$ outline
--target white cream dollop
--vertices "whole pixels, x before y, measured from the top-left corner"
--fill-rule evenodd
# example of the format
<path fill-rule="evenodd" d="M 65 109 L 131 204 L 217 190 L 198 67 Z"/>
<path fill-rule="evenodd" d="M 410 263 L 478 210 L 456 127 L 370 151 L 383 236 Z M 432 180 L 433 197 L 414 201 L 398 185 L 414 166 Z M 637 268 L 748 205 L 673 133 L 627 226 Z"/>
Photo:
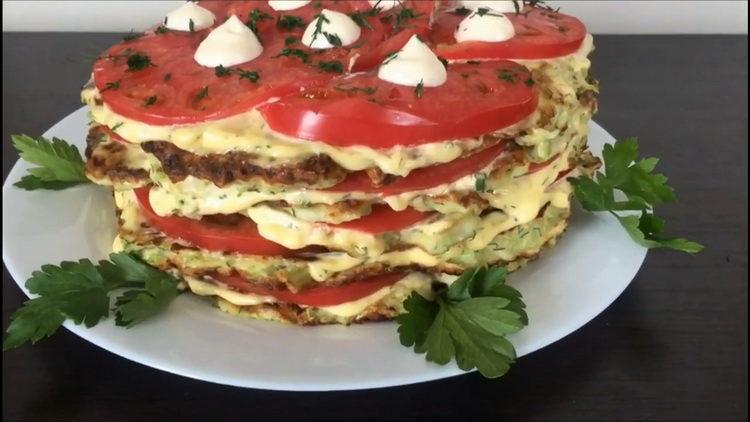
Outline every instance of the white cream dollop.
<path fill-rule="evenodd" d="M 504 15 L 493 12 L 482 13 L 475 11 L 461 21 L 454 35 L 457 42 L 472 41 L 497 42 L 505 41 L 514 37 L 515 31 L 512 22 Z"/>
<path fill-rule="evenodd" d="M 460 0 L 459 6 L 474 10 L 483 9 L 487 9 L 499 13 L 516 13 L 515 3 L 511 0 Z M 518 0 L 519 8 L 523 9 L 523 4 L 521 0 Z"/>
<path fill-rule="evenodd" d="M 368 0 L 370 5 L 373 7 L 377 7 L 379 11 L 387 11 L 401 5 L 401 0 Z"/>
<path fill-rule="evenodd" d="M 357 41 L 361 34 L 361 28 L 351 18 L 344 13 L 323 9 L 318 17 L 315 18 L 307 27 L 304 32 L 301 40 L 303 44 L 311 48 L 320 49 L 327 49 L 335 46 L 329 42 L 327 35 L 339 37 L 342 46 L 347 46 Z M 320 30 L 316 32 L 318 26 L 320 26 Z"/>
<path fill-rule="evenodd" d="M 193 2 L 186 2 L 185 4 L 167 14 L 165 18 L 165 25 L 168 29 L 180 31 L 190 31 L 190 22 L 192 19 L 193 25 L 193 30 L 197 31 L 208 28 L 214 24 L 216 18 L 214 14 L 210 11 Z"/>
<path fill-rule="evenodd" d="M 426 87 L 434 87 L 442 85 L 447 79 L 447 71 L 443 64 L 427 45 L 420 41 L 417 36 L 413 35 L 401 50 L 385 60 L 378 70 L 378 78 L 398 85 L 415 86 L 421 84 Z"/>
<path fill-rule="evenodd" d="M 277 11 L 285 11 L 294 10 L 300 8 L 309 4 L 313 0 L 269 0 L 268 5 L 273 9 Z"/>
<path fill-rule="evenodd" d="M 233 14 L 227 21 L 213 30 L 208 35 L 199 45 L 194 55 L 194 59 L 202 66 L 209 67 L 223 66 L 227 67 L 247 62 L 256 58 L 262 53 L 263 48 L 254 32 L 251 30 Z"/>

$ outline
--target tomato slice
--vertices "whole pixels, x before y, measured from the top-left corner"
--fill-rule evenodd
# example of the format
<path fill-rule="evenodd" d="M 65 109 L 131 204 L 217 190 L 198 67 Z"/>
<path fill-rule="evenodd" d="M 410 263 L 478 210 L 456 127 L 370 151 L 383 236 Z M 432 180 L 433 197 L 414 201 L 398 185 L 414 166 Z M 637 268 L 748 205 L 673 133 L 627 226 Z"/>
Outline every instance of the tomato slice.
<path fill-rule="evenodd" d="M 380 234 L 390 232 L 396 232 L 413 225 L 426 219 L 431 214 L 418 211 L 412 208 L 408 208 L 401 211 L 396 211 L 386 205 L 379 204 L 373 206 L 370 214 L 355 220 L 329 226 L 335 228 L 354 230 L 374 234 Z"/>
<path fill-rule="evenodd" d="M 205 2 L 201 4 L 217 15 L 215 26 L 194 33 L 175 31 L 159 34 L 152 31 L 137 39 L 120 43 L 112 47 L 95 63 L 93 71 L 94 81 L 105 103 L 117 113 L 144 123 L 156 125 L 188 124 L 218 119 L 245 112 L 270 98 L 287 95 L 306 87 L 324 84 L 341 74 L 322 68 L 321 63 L 339 61 L 344 71 L 348 65 L 350 57 L 358 51 L 380 43 L 386 38 L 386 29 L 376 17 L 366 17 L 371 29 L 363 28 L 361 38 L 353 46 L 317 51 L 308 48 L 299 42 L 305 28 L 323 8 L 349 13 L 362 6 L 361 2 L 338 2 L 330 0 L 312 3 L 298 10 L 286 12 L 276 12 L 268 6 L 266 1 L 235 2 L 229 1 Z M 235 73 L 219 77 L 213 68 L 202 67 L 192 58 L 203 37 L 233 13 L 245 22 L 253 11 L 267 18 L 254 20 L 264 49 L 258 58 L 231 68 Z M 138 70 L 130 70 L 127 61 L 136 54 L 148 56 L 152 64 Z M 303 25 L 277 26 L 279 20 L 290 16 L 302 19 Z M 296 49 L 307 55 L 305 59 L 293 55 L 279 56 L 286 49 Z M 258 79 L 254 82 L 248 77 L 242 79 L 238 71 L 257 72 Z"/>
<path fill-rule="evenodd" d="M 119 142 L 121 143 L 128 144 L 129 142 L 120 136 L 120 135 L 113 131 L 108 127 L 103 125 L 100 125 L 96 127 L 96 129 L 99 133 L 106 134 L 113 141 Z"/>
<path fill-rule="evenodd" d="M 134 189 L 144 216 L 151 226 L 169 237 L 184 240 L 197 247 L 211 251 L 222 251 L 265 256 L 288 256 L 300 253 L 300 250 L 291 250 L 264 238 L 259 233 L 256 225 L 249 217 L 242 218 L 230 225 L 212 224 L 205 219 L 197 220 L 179 216 L 160 216 L 153 211 L 149 201 L 149 187 Z"/>
<path fill-rule="evenodd" d="M 531 78 L 529 71 L 521 65 L 508 61 L 498 61 L 473 64 L 449 65 L 447 81 L 442 86 L 418 90 L 413 87 L 397 85 L 379 79 L 375 73 L 354 74 L 343 80 L 334 80 L 323 86 L 311 88 L 261 105 L 258 109 L 270 127 L 276 131 L 299 138 L 324 142 L 336 146 L 364 145 L 383 149 L 401 145 L 415 145 L 452 139 L 475 137 L 507 127 L 520 121 L 532 113 L 537 107 L 537 92 L 529 82 Z"/>
<path fill-rule="evenodd" d="M 264 256 L 289 256 L 306 252 L 320 252 L 322 248 L 312 246 L 297 250 L 288 249 L 261 236 L 254 221 L 248 217 L 236 215 L 234 219 L 223 215 L 223 220 L 232 219 L 223 224 L 212 221 L 212 216 L 205 216 L 200 220 L 179 216 L 160 216 L 155 213 L 149 202 L 149 186 L 134 190 L 144 216 L 151 226 L 169 237 L 184 240 L 197 247 L 212 251 L 221 251 Z M 374 205 L 370 214 L 358 219 L 334 225 L 332 224 L 318 223 L 334 229 L 345 229 L 359 231 L 375 235 L 398 231 L 424 220 L 429 217 L 431 213 L 424 213 L 411 208 L 401 211 L 396 211 L 385 205 Z"/>
<path fill-rule="evenodd" d="M 537 172 L 541 170 L 551 164 L 560 157 L 558 153 L 547 160 L 543 162 L 537 163 L 530 163 L 528 167 L 528 172 L 529 174 Z"/>
<path fill-rule="evenodd" d="M 271 289 L 253 284 L 240 276 L 230 276 L 218 274 L 211 276 L 215 279 L 243 293 L 247 293 L 273 297 L 282 302 L 317 307 L 332 306 L 357 300 L 370 295 L 385 287 L 395 284 L 407 274 L 401 273 L 389 273 L 366 278 L 338 286 L 326 286 L 312 287 L 296 293 L 286 290 Z"/>
<path fill-rule="evenodd" d="M 571 168 L 564 170 L 559 173 L 558 174 L 555 180 L 555 182 L 559 181 L 570 173 L 575 169 L 575 167 L 571 167 Z"/>
<path fill-rule="evenodd" d="M 385 13 L 378 14 L 385 23 L 389 31 L 388 37 L 382 42 L 360 51 L 352 68 L 351 72 L 360 72 L 374 69 L 387 57 L 392 53 L 401 49 L 413 35 L 417 35 L 424 39 L 428 34 L 431 19 L 436 7 L 436 0 L 408 0 L 398 6 Z M 415 16 L 405 19 L 399 19 L 399 15 L 405 15 L 404 9 L 410 10 L 409 16 Z"/>
<path fill-rule="evenodd" d="M 430 34 L 430 41 L 435 45 L 439 55 L 450 60 L 495 59 L 536 59 L 557 57 L 573 53 L 579 49 L 587 33 L 585 25 L 575 17 L 538 7 L 527 6 L 521 14 L 511 13 L 504 15 L 513 23 L 516 35 L 505 42 L 486 42 L 474 41 L 457 43 L 454 37 L 454 33 L 459 24 L 465 17 L 449 11 L 456 5 L 448 4 L 437 15 Z"/>
<path fill-rule="evenodd" d="M 395 195 L 408 192 L 428 189 L 455 181 L 467 175 L 477 172 L 491 163 L 502 153 L 507 143 L 503 141 L 493 146 L 467 156 L 442 164 L 417 169 L 387 185 L 381 186 L 373 186 L 369 177 L 365 172 L 358 172 L 352 173 L 340 183 L 326 190 L 337 192 L 358 192 L 375 193 L 385 196 Z"/>

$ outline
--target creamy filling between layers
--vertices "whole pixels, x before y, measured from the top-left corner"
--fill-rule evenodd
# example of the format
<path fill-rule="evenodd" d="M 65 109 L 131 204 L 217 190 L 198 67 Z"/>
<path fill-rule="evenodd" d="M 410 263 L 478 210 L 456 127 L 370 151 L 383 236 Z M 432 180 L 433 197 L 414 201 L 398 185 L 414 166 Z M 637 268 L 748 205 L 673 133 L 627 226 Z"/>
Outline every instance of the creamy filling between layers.
<path fill-rule="evenodd" d="M 257 154 L 256 165 L 270 166 L 282 163 L 300 161 L 313 155 L 326 154 L 346 170 L 356 171 L 375 167 L 386 173 L 401 176 L 407 175 L 413 169 L 451 161 L 472 150 L 479 148 L 483 143 L 483 137 L 442 141 L 413 147 L 395 147 L 388 149 L 375 149 L 363 146 L 335 147 L 324 143 L 297 139 L 276 132 L 270 129 L 256 110 L 216 121 L 189 125 L 158 126 L 146 124 L 117 114 L 102 102 L 99 92 L 94 86 L 82 90 L 82 99 L 90 108 L 90 116 L 92 121 L 115 129 L 116 133 L 130 142 L 139 143 L 154 140 L 168 141 L 187 151 L 199 154 L 222 153 L 241 151 Z M 536 73 L 535 77 L 542 92 L 540 96 L 540 110 L 547 104 L 555 108 L 556 125 L 542 130 L 553 131 L 557 128 L 563 129 L 567 120 L 564 111 L 558 108 L 577 104 L 576 95 L 586 89 L 597 90 L 587 79 L 590 62 L 587 57 L 592 48 L 592 40 L 589 34 L 578 52 L 567 56 L 545 60 L 519 61 Z M 513 137 L 521 131 L 529 131 L 527 138 L 520 140 L 522 145 L 535 146 L 547 139 L 547 144 L 554 138 L 553 134 L 542 132 L 536 133 L 541 114 L 535 111 L 529 118 L 510 127 L 497 131 L 496 136 Z M 555 153 L 546 144 L 536 149 L 538 158 L 542 161 Z"/>
<path fill-rule="evenodd" d="M 445 213 L 467 211 L 457 204 L 441 205 L 431 202 L 429 198 L 457 192 L 476 192 L 477 178 L 486 178 L 487 191 L 476 193 L 495 208 L 501 209 L 511 214 L 518 212 L 513 210 L 511 191 L 525 188 L 521 184 L 529 180 L 521 177 L 527 172 L 528 166 L 517 166 L 510 169 L 511 173 L 496 174 L 492 172 L 496 166 L 496 161 L 504 159 L 502 154 L 497 160 L 475 173 L 464 176 L 452 182 L 421 190 L 417 190 L 395 195 L 385 196 L 376 193 L 356 192 L 336 192 L 307 189 L 288 188 L 266 184 L 231 183 L 221 188 L 208 181 L 190 176 L 178 183 L 173 183 L 161 172 L 151 172 L 151 178 L 157 184 L 151 189 L 150 200 L 155 212 L 160 215 L 177 214 L 192 217 L 214 214 L 246 213 L 253 207 L 267 201 L 283 201 L 294 206 L 305 207 L 314 204 L 333 204 L 348 200 L 366 201 L 386 204 L 396 211 L 412 207 L 421 210 L 435 210 Z M 580 148 L 584 143 L 586 130 L 579 126 L 585 124 L 583 120 L 571 123 L 571 129 L 561 134 L 559 141 L 564 149 L 555 161 L 554 166 L 542 171 L 560 171 L 567 168 L 568 158 L 580 153 Z M 548 175 L 540 178 L 548 186 L 553 180 L 546 180 Z M 492 189 L 504 194 L 495 196 Z M 537 182 L 529 186 L 542 184 Z"/>
<path fill-rule="evenodd" d="M 384 287 L 373 293 L 359 299 L 331 306 L 315 307 L 303 305 L 297 305 L 303 308 L 313 308 L 317 311 L 332 316 L 342 318 L 349 318 L 364 314 L 370 308 L 377 306 L 395 307 L 403 309 L 401 305 L 411 292 L 417 291 L 423 296 L 428 298 L 432 296 L 431 284 L 435 278 L 425 273 L 412 272 L 394 284 Z M 209 281 L 191 277 L 185 277 L 186 282 L 189 289 L 194 293 L 201 296 L 216 296 L 234 305 L 242 307 L 273 303 L 280 302 L 272 296 L 265 296 L 256 294 L 239 292 L 217 282 Z"/>
<path fill-rule="evenodd" d="M 151 265 L 167 270 L 176 270 L 183 275 L 200 277 L 212 273 L 230 274 L 238 273 L 247 279 L 267 283 L 282 283 L 294 291 L 319 283 L 328 284 L 337 284 L 357 275 L 379 273 L 388 268 L 407 267 L 419 267 L 438 272 L 460 273 L 467 268 L 481 265 L 510 262 L 537 254 L 542 246 L 559 235 L 566 225 L 569 209 L 548 205 L 541 216 L 525 224 L 497 233 L 497 226 L 484 226 L 471 238 L 448 247 L 443 253 L 431 254 L 416 246 L 385 252 L 377 256 L 352 256 L 344 252 L 331 252 L 305 255 L 296 258 L 268 257 L 216 252 L 178 247 L 179 243 L 171 239 L 144 235 L 142 228 L 131 232 L 124 224 L 116 241 L 118 249 L 137 254 Z M 124 210 L 120 218 L 129 218 Z"/>
<path fill-rule="evenodd" d="M 350 172 L 376 167 L 386 173 L 401 176 L 407 175 L 413 169 L 451 161 L 470 151 L 481 147 L 484 143 L 484 137 L 450 140 L 408 147 L 398 146 L 386 149 L 377 149 L 364 146 L 338 147 L 319 142 L 298 139 L 278 133 L 269 128 L 257 110 L 215 121 L 193 125 L 156 126 L 143 123 L 117 114 L 104 104 L 98 104 L 96 88 L 90 88 L 82 91 L 82 98 L 90 108 L 90 117 L 92 121 L 115 129 L 116 133 L 128 141 L 136 144 L 153 140 L 169 141 L 184 150 L 198 154 L 225 153 L 232 151 L 241 151 L 256 154 L 255 164 L 267 167 L 284 163 L 300 161 L 311 156 L 325 154 Z M 524 121 L 497 132 L 504 137 L 513 137 L 522 130 L 533 126 L 534 115 Z"/>
<path fill-rule="evenodd" d="M 468 246 L 474 250 L 482 249 L 497 234 L 535 219 L 543 207 L 549 203 L 559 208 L 567 208 L 571 189 L 567 181 L 557 179 L 558 174 L 570 168 L 570 154 L 573 150 L 572 145 L 545 167 L 533 173 L 526 173 L 526 168 L 513 167 L 502 173 L 484 179 L 484 189 L 476 193 L 488 203 L 489 209 L 436 215 L 397 232 L 376 235 L 352 229 L 338 228 L 326 224 L 306 221 L 289 212 L 264 203 L 257 204 L 240 210 L 255 222 L 262 237 L 291 249 L 300 249 L 306 246 L 317 245 L 345 252 L 352 256 L 377 256 L 397 245 L 417 246 L 431 254 L 442 253 L 453 245 L 473 237 Z M 122 211 L 123 228 L 134 231 L 144 223 L 139 213 L 139 205 L 132 191 L 115 192 L 116 203 Z M 477 179 L 486 177 L 481 173 L 466 177 L 441 191 L 417 192 L 383 200 L 399 210 L 417 196 L 461 189 L 476 189 Z M 151 194 L 151 205 L 158 214 L 171 215 L 172 211 L 168 205 L 164 214 L 164 202 L 153 199 L 160 197 L 156 194 Z M 225 207 L 216 213 L 229 214 L 240 211 Z M 223 204 L 231 202 L 224 199 Z M 306 191 L 296 191 L 300 194 Z"/>

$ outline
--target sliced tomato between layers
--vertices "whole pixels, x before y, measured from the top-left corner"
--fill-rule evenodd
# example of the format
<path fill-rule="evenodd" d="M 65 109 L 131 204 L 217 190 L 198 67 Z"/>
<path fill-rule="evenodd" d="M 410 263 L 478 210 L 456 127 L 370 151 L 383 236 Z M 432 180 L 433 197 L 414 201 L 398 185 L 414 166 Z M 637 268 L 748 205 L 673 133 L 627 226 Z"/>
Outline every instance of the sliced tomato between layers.
<path fill-rule="evenodd" d="M 239 292 L 274 297 L 280 302 L 319 307 L 333 306 L 361 299 L 372 294 L 385 287 L 395 284 L 407 275 L 403 273 L 389 273 L 366 278 L 338 286 L 324 286 L 308 288 L 297 293 L 286 290 L 280 290 L 254 285 L 241 276 L 230 276 L 217 274 L 211 277 L 231 287 Z"/>
<path fill-rule="evenodd" d="M 449 66 L 447 81 L 439 87 L 426 87 L 421 89 L 393 84 L 379 79 L 375 72 L 353 75 L 345 79 L 331 81 L 324 86 L 313 87 L 262 105 L 258 109 L 270 127 L 274 130 L 289 136 L 326 143 L 335 146 L 350 146 L 361 145 L 384 150 L 396 146 L 411 146 L 440 141 L 475 137 L 496 131 L 519 122 L 531 114 L 537 107 L 537 92 L 529 82 L 531 76 L 527 69 L 509 60 L 477 64 L 458 64 Z"/>
<path fill-rule="evenodd" d="M 205 219 L 197 220 L 179 216 L 160 216 L 155 213 L 149 202 L 150 187 L 139 188 L 134 191 L 139 202 L 143 215 L 151 226 L 169 237 L 186 241 L 197 247 L 212 251 L 223 251 L 266 256 L 288 256 L 300 253 L 300 251 L 291 250 L 264 238 L 259 233 L 256 225 L 249 217 L 239 218 L 232 225 L 212 224 Z"/>
<path fill-rule="evenodd" d="M 327 191 L 340 192 L 358 192 L 375 193 L 385 196 L 395 195 L 403 193 L 429 189 L 434 187 L 453 182 L 463 177 L 477 172 L 489 165 L 501 155 L 509 141 L 501 141 L 496 145 L 446 163 L 417 169 L 410 172 L 407 176 L 400 178 L 389 184 L 382 186 L 373 186 L 370 177 L 364 172 L 351 173 L 340 183 L 327 189 Z"/>
<path fill-rule="evenodd" d="M 296 26 L 288 30 L 278 26 L 276 18 L 282 16 L 301 17 L 306 26 L 320 10 L 312 6 L 307 6 L 299 11 L 275 12 L 264 2 L 207 2 L 206 6 L 218 16 L 214 27 L 195 32 L 169 31 L 163 34 L 156 34 L 152 31 L 137 39 L 120 43 L 110 48 L 93 66 L 94 82 L 107 106 L 120 115 L 148 124 L 159 125 L 188 124 L 223 118 L 245 112 L 270 98 L 287 95 L 306 87 L 321 85 L 340 74 L 322 69 L 320 63 L 338 61 L 346 68 L 350 57 L 359 49 L 366 49 L 381 43 L 386 38 L 386 29 L 376 17 L 366 17 L 372 29 L 363 29 L 360 39 L 353 46 L 314 51 L 299 43 L 304 27 Z M 228 15 L 235 14 L 243 21 L 249 20 L 249 14 L 256 8 L 271 18 L 256 21 L 258 32 L 264 48 L 263 53 L 253 61 L 230 67 L 235 73 L 220 77 L 216 76 L 215 69 L 201 66 L 192 58 L 202 39 L 214 28 L 223 23 Z M 148 57 L 151 64 L 137 70 L 129 70 L 128 59 L 136 54 Z M 326 3 L 330 9 L 349 13 L 360 2 L 331 2 Z M 298 49 L 309 55 L 306 60 L 294 55 L 280 55 L 286 49 Z M 258 79 L 254 82 L 247 77 L 242 79 L 237 71 L 256 72 Z"/>
<path fill-rule="evenodd" d="M 334 225 L 325 224 L 331 228 L 352 230 L 369 233 L 375 235 L 390 232 L 396 232 L 413 225 L 426 219 L 431 214 L 418 211 L 412 208 L 408 208 L 401 211 L 396 211 L 386 205 L 378 204 L 372 206 L 371 213 L 361 218 Z"/>
<path fill-rule="evenodd" d="M 580 47 L 587 33 L 585 25 L 574 17 L 542 8 L 527 6 L 521 14 L 509 13 L 504 15 L 514 24 L 515 36 L 507 41 L 495 42 L 468 41 L 457 43 L 454 36 L 455 31 L 459 24 L 465 17 L 449 11 L 454 4 L 449 3 L 438 12 L 430 34 L 430 41 L 436 46 L 437 54 L 449 60 L 498 59 L 538 59 L 559 57 L 576 52 Z"/>
<path fill-rule="evenodd" d="M 308 247 L 297 250 L 288 249 L 261 236 L 255 222 L 248 217 L 237 215 L 232 217 L 222 216 L 224 220 L 231 218 L 231 224 L 220 224 L 213 221 L 212 216 L 205 216 L 199 220 L 178 216 L 161 216 L 155 213 L 149 201 L 150 187 L 134 189 L 134 191 L 144 217 L 153 228 L 172 238 L 184 240 L 197 247 L 212 251 L 222 251 L 265 256 L 289 256 L 307 252 L 322 251 L 319 247 Z M 395 211 L 384 205 L 375 205 L 370 214 L 358 219 L 336 225 L 320 223 L 333 229 L 344 229 L 360 231 L 376 235 L 389 232 L 395 232 L 415 224 L 427 218 L 430 213 L 423 213 L 410 208 L 402 211 Z"/>

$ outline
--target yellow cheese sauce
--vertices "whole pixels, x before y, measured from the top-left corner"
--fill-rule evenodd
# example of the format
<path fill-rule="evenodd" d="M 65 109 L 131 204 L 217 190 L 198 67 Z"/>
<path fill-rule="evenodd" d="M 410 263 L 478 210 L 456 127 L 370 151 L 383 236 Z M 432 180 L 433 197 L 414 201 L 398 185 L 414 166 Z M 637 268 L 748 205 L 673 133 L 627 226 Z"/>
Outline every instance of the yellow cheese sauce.
<path fill-rule="evenodd" d="M 405 176 L 413 169 L 451 161 L 465 153 L 482 145 L 482 138 L 449 140 L 412 147 L 395 147 L 383 150 L 362 146 L 336 147 L 320 142 L 303 140 L 287 136 L 271 130 L 256 110 L 214 121 L 190 125 L 159 126 L 146 124 L 117 114 L 101 101 L 100 95 L 96 88 L 90 87 L 83 90 L 81 94 L 82 101 L 90 106 L 90 117 L 94 122 L 116 129 L 116 133 L 132 143 L 139 143 L 151 140 L 161 140 L 171 142 L 180 148 L 197 154 L 222 153 L 233 151 L 243 151 L 257 154 L 257 164 L 263 166 L 276 165 L 280 163 L 300 161 L 313 155 L 326 154 L 345 169 L 353 171 L 376 167 L 389 174 Z M 551 102 L 563 105 L 577 105 L 576 94 L 585 89 L 596 89 L 587 79 L 590 62 L 587 57 L 592 48 L 592 39 L 589 34 L 578 52 L 564 57 L 530 61 L 518 61 L 540 75 L 540 105 Z M 507 137 L 513 137 L 521 131 L 531 130 L 537 126 L 538 112 L 523 121 L 497 132 Z M 552 127 L 565 128 L 564 120 L 557 125 Z M 532 135 L 527 142 L 540 136 Z"/>
<path fill-rule="evenodd" d="M 388 296 L 398 295 L 404 298 L 413 291 L 418 291 L 429 298 L 431 294 L 430 288 L 433 278 L 424 273 L 412 272 L 392 285 L 384 287 L 369 295 L 356 300 L 335 305 L 316 308 L 333 315 L 341 317 L 350 317 L 361 313 L 371 306 L 383 300 Z M 242 293 L 231 289 L 219 282 L 212 282 L 191 277 L 184 277 L 189 289 L 195 294 L 202 296 L 217 296 L 237 306 L 250 306 L 268 303 L 275 303 L 279 301 L 274 297 L 248 293 Z M 304 308 L 308 306 L 299 305 Z"/>
<path fill-rule="evenodd" d="M 299 305 L 310 320 L 320 323 L 332 322 L 347 324 L 366 316 L 371 312 L 391 316 L 404 313 L 403 303 L 412 292 L 417 292 L 424 297 L 429 298 L 435 297 L 431 287 L 434 276 L 415 272 L 406 276 L 395 284 L 383 288 L 372 294 L 360 299 L 332 306 L 320 307 L 312 307 Z M 245 298 L 231 293 L 227 294 L 227 289 L 199 280 L 201 284 L 192 292 L 204 296 L 214 296 L 218 298 L 218 305 L 221 310 L 236 315 L 244 315 L 256 318 L 284 321 L 283 316 L 279 315 L 273 308 L 249 307 L 244 303 L 254 303 L 257 299 L 251 297 Z M 455 278 L 448 277 L 447 285 Z M 259 302 L 255 304 L 262 304 L 268 302 Z"/>
<path fill-rule="evenodd" d="M 97 105 L 98 93 L 94 87 L 82 91 L 82 100 L 89 105 L 91 118 L 94 122 L 110 127 L 116 127 L 116 133 L 128 141 L 136 144 L 152 140 L 167 141 L 186 151 L 204 155 L 212 153 L 223 154 L 233 151 L 240 151 L 257 154 L 255 164 L 266 167 L 282 163 L 297 162 L 312 156 L 322 154 L 327 155 L 346 170 L 355 171 L 376 167 L 389 174 L 405 176 L 413 169 L 451 161 L 470 151 L 483 145 L 483 137 L 464 139 L 449 140 L 410 147 L 398 146 L 387 149 L 375 149 L 364 146 L 336 147 L 320 142 L 297 139 L 273 131 L 268 127 L 258 111 L 254 110 L 224 119 L 193 125 L 156 126 L 143 123 L 118 115 L 104 104 Z M 533 126 L 533 117 L 498 132 L 511 138 L 521 130 Z"/>
<path fill-rule="evenodd" d="M 250 280 L 283 280 L 293 291 L 337 277 L 342 277 L 372 268 L 379 269 L 415 265 L 427 268 L 448 268 L 457 271 L 473 266 L 512 261 L 522 257 L 536 254 L 546 242 L 554 238 L 565 228 L 569 207 L 561 208 L 549 205 L 541 217 L 498 234 L 491 238 L 487 235 L 495 228 L 485 227 L 486 232 L 478 231 L 474 237 L 458 243 L 446 245 L 445 250 L 432 254 L 417 246 L 386 252 L 376 256 L 352 256 L 344 252 L 332 252 L 310 255 L 305 258 L 288 258 L 253 256 L 177 248 L 171 249 L 172 240 L 164 240 L 157 244 L 139 244 L 133 237 L 133 233 L 121 229 L 119 246 L 125 251 L 137 254 L 150 264 L 163 269 L 175 269 L 186 274 L 213 272 L 228 274 L 235 271 Z M 486 217 L 488 223 L 493 223 L 492 218 Z"/>
<path fill-rule="evenodd" d="M 239 213 L 246 213 L 253 207 L 268 201 L 284 201 L 292 206 L 304 208 L 313 204 L 323 204 L 330 205 L 346 200 L 355 200 L 376 203 L 385 203 L 395 210 L 402 210 L 410 206 L 423 211 L 435 210 L 442 212 L 463 212 L 462 208 L 447 209 L 430 202 L 429 198 L 455 192 L 471 192 L 475 190 L 477 177 L 485 177 L 496 165 L 496 161 L 503 159 L 502 154 L 497 160 L 475 174 L 470 174 L 450 183 L 440 185 L 430 189 L 413 191 L 391 196 L 381 196 L 375 193 L 353 192 L 333 192 L 309 189 L 286 188 L 262 183 L 250 185 L 246 183 L 232 183 L 220 188 L 210 182 L 190 176 L 178 183 L 172 183 L 162 172 L 151 171 L 151 177 L 157 185 L 150 192 L 151 204 L 157 214 L 164 215 L 177 214 L 196 218 L 202 215 Z M 490 201 L 494 207 L 512 213 L 513 204 L 507 203 L 511 191 L 541 185 L 548 186 L 553 180 L 546 180 L 551 175 L 546 173 L 530 180 L 521 178 L 509 184 L 508 177 L 492 174 L 486 177 L 488 188 L 495 190 L 503 195 L 496 195 L 490 191 L 478 193 L 480 196 Z M 548 173 L 566 169 L 567 158 L 584 144 L 587 126 L 584 118 L 576 121 L 572 121 L 568 129 L 559 136 L 557 141 L 564 149 L 556 161 L 555 167 L 546 169 Z M 528 167 L 522 166 L 513 171 L 525 172 Z M 515 173 L 515 177 L 524 173 Z"/>
<path fill-rule="evenodd" d="M 341 250 L 354 257 L 374 257 L 382 254 L 393 245 L 404 244 L 413 245 L 433 254 L 443 252 L 452 245 L 473 236 L 468 246 L 472 250 L 481 249 L 500 233 L 535 219 L 544 205 L 550 203 L 559 208 L 567 208 L 570 186 L 566 181 L 555 182 L 557 175 L 568 168 L 570 149 L 566 149 L 558 158 L 540 170 L 529 174 L 516 174 L 523 169 L 513 169 L 496 179 L 490 178 L 485 181 L 485 190 L 477 193 L 496 210 L 480 218 L 476 212 L 441 214 L 397 232 L 377 235 L 351 229 L 337 228 L 324 224 L 302 220 L 293 214 L 262 203 L 256 204 L 241 211 L 256 223 L 261 236 L 290 249 L 299 249 L 312 245 L 321 245 L 333 250 Z M 122 211 L 123 229 L 136 231 L 142 221 L 138 211 L 139 207 L 133 191 L 120 191 L 115 194 L 116 204 Z M 397 209 L 401 209 L 421 193 L 413 193 L 409 196 L 400 195 L 396 198 L 384 198 L 385 202 Z M 454 188 L 475 189 L 477 175 L 471 175 L 461 179 Z M 172 215 L 170 206 L 165 211 L 163 201 L 155 200 L 152 192 L 151 205 L 161 215 Z M 229 214 L 240 210 L 225 207 L 218 213 Z M 431 194 L 437 191 L 433 190 L 421 194 Z M 453 190 L 440 188 L 440 192 Z M 305 191 L 297 191 L 292 194 L 299 194 Z M 223 200 L 226 205 L 230 200 Z"/>

